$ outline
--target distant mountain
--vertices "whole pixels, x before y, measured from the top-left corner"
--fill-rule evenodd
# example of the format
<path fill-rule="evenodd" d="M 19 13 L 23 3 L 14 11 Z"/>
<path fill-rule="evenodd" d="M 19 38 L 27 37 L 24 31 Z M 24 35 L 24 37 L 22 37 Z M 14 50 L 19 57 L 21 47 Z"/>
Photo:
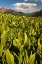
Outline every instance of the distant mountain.
<path fill-rule="evenodd" d="M 35 14 L 35 12 L 31 12 L 33 13 L 25 13 L 26 15 L 30 15 L 30 16 Z"/>
<path fill-rule="evenodd" d="M 6 14 L 7 13 L 8 14 L 19 15 L 23 15 L 32 16 L 36 16 L 34 17 L 38 16 L 42 16 L 42 8 L 40 11 L 29 13 L 24 13 L 20 11 L 21 12 L 18 12 L 14 10 L 9 9 L 4 7 L 1 7 L 0 10 L 0 12 L 2 12 Z"/>
<path fill-rule="evenodd" d="M 34 13 L 33 16 L 38 17 L 38 16 L 42 16 L 42 8 L 41 10 Z"/>
<path fill-rule="evenodd" d="M 36 12 L 32 12 L 31 15 L 34 15 L 35 13 Z"/>
<path fill-rule="evenodd" d="M 4 7 L 0 7 L 0 12 L 3 12 L 4 14 L 4 12 L 9 10 L 9 9 Z"/>
<path fill-rule="evenodd" d="M 30 13 L 25 13 L 26 15 L 38 17 L 38 16 L 42 16 L 42 9 L 39 11 L 38 11 Z"/>
<path fill-rule="evenodd" d="M 25 15 L 25 13 L 24 13 L 20 11 L 21 12 L 17 12 L 21 15 Z"/>
<path fill-rule="evenodd" d="M 14 10 L 9 9 L 4 7 L 1 7 L 0 10 L 0 12 L 7 14 L 5 13 L 9 14 L 18 15 L 26 15 L 22 12 L 18 12 Z"/>
<path fill-rule="evenodd" d="M 26 15 L 22 12 L 18 12 L 10 9 L 4 12 L 4 13 L 16 15 Z"/>
<path fill-rule="evenodd" d="M 18 15 L 20 14 L 16 11 L 10 9 L 4 12 L 6 15 L 6 13 L 9 14 Z"/>

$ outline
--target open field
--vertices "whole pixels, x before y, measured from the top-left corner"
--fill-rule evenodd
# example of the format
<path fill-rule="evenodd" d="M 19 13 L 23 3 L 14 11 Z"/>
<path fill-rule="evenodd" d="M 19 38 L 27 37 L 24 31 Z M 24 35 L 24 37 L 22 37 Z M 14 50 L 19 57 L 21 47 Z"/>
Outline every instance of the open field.
<path fill-rule="evenodd" d="M 20 16 L 19 15 L 17 16 L 9 14 L 6 14 L 0 13 L 0 57 L 4 58 L 2 59 L 3 63 L 3 64 L 7 63 L 5 64 L 34 64 L 35 59 L 35 55 L 37 51 L 36 51 L 34 46 L 35 42 L 37 46 L 38 44 L 37 49 L 38 51 L 39 49 L 39 54 L 42 54 L 42 48 L 41 50 L 42 46 L 42 17 L 34 17 Z M 32 45 L 32 47 L 33 47 L 31 51 L 30 58 L 28 55 L 28 51 Z M 16 51 L 15 48 L 13 49 L 12 47 L 12 50 L 9 50 L 12 44 L 13 46 L 14 47 L 15 45 L 16 49 L 17 49 Z M 34 51 L 34 52 L 32 55 L 32 51 Z M 40 59 L 41 64 L 42 64 L 42 62 Z M 18 52 L 19 49 L 20 52 Z M 14 49 L 15 51 L 14 53 Z"/>

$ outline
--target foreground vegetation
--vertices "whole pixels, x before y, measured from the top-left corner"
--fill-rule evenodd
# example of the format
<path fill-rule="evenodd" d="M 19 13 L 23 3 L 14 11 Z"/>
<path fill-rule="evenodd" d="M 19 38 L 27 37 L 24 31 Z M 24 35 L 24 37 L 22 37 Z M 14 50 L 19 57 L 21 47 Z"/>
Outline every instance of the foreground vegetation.
<path fill-rule="evenodd" d="M 27 64 L 28 63 L 28 64 L 33 64 L 34 58 L 35 58 L 35 55 L 32 55 L 32 53 L 31 53 L 31 57 L 30 58 L 28 58 L 28 49 L 30 48 L 31 44 L 34 47 L 34 44 L 36 42 L 38 43 L 38 47 L 40 49 L 40 53 L 42 53 L 40 48 L 40 46 L 42 46 L 42 44 L 40 44 L 40 42 L 42 39 L 41 38 L 42 38 L 42 17 L 27 17 L 27 16 L 15 16 L 15 15 L 11 15 L 11 14 L 3 14 L 3 13 L 0 13 L 0 56 L 2 56 L 3 59 L 3 64 L 4 64 L 4 61 L 6 64 L 15 64 L 15 60 L 14 59 L 15 59 L 15 55 L 18 59 L 19 60 L 19 63 L 18 64 Z M 11 44 L 12 44 L 17 47 L 20 51 L 19 55 L 16 55 L 16 53 L 13 52 L 11 53 L 9 50 L 9 49 L 11 47 Z M 12 55 L 12 53 L 14 54 L 14 56 Z M 23 57 L 25 58 L 23 59 Z M 29 46 L 28 46 L 29 45 Z M 6 56 L 6 57 L 5 56 Z M 6 58 L 6 59 L 5 59 Z M 7 62 L 7 63 L 6 62 Z"/>

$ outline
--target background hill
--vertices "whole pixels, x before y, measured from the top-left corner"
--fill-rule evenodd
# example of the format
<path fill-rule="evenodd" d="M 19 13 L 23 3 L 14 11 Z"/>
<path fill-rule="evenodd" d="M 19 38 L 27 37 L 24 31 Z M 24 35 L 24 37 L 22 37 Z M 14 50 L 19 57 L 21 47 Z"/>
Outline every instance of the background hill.
<path fill-rule="evenodd" d="M 0 7 L 0 12 L 4 12 L 3 13 L 9 10 L 9 9 L 4 7 Z"/>
<path fill-rule="evenodd" d="M 35 12 L 33 16 L 42 16 L 42 9 L 39 11 Z"/>
<path fill-rule="evenodd" d="M 5 13 L 9 14 L 18 15 L 23 15 L 32 16 L 39 17 L 37 16 L 42 16 L 42 8 L 40 11 L 29 13 L 24 13 L 20 11 L 21 12 L 18 12 L 14 10 L 9 9 L 4 7 L 1 7 L 0 10 L 0 12 L 4 13 L 7 14 Z"/>
<path fill-rule="evenodd" d="M 18 15 L 26 15 L 22 12 L 18 12 L 14 10 L 9 9 L 4 7 L 1 7 L 0 10 L 0 12 L 7 14 L 5 13 L 9 14 Z"/>

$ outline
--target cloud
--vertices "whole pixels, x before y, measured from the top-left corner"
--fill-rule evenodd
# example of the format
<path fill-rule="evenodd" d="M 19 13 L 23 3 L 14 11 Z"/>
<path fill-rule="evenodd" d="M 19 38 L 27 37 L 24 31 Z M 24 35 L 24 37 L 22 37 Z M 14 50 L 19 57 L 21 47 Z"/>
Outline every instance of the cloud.
<path fill-rule="evenodd" d="M 28 13 L 35 12 L 36 8 L 34 8 L 38 5 L 34 3 L 14 3 L 16 4 L 12 4 L 14 10 L 15 9 L 17 11 L 21 11 L 25 13 Z"/>
<path fill-rule="evenodd" d="M 28 1 L 29 0 L 24 0 L 24 2 Z"/>
<path fill-rule="evenodd" d="M 42 3 L 42 0 L 41 1 Z"/>

